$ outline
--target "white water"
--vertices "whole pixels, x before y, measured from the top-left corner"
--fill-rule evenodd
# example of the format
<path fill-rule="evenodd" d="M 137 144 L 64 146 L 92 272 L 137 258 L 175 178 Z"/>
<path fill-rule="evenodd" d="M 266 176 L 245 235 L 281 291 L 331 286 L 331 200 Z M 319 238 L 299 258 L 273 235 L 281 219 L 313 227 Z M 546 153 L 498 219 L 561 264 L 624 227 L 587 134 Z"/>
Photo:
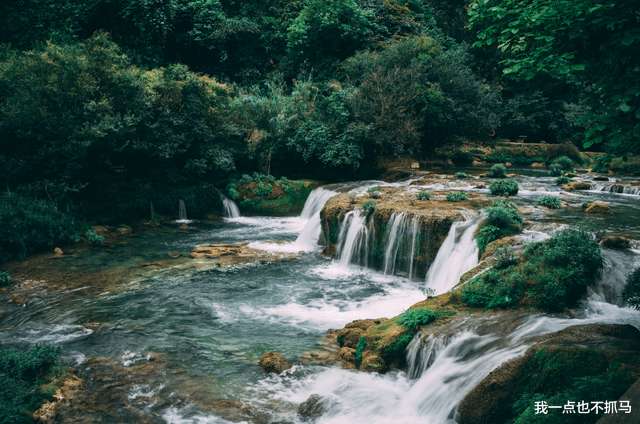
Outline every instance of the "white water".
<path fill-rule="evenodd" d="M 224 197 L 223 201 L 224 213 L 224 217 L 229 218 L 237 218 L 241 216 L 240 212 L 235 202 L 230 199 L 226 197 Z"/>
<path fill-rule="evenodd" d="M 179 207 L 178 218 L 175 222 L 177 223 L 181 223 L 185 224 L 193 222 L 193 221 L 188 219 L 187 217 L 186 210 L 186 206 L 183 200 L 179 198 Z"/>
<path fill-rule="evenodd" d="M 397 266 L 404 267 L 404 271 L 408 271 L 408 277 L 411 278 L 413 274 L 413 265 L 416 248 L 419 242 L 418 233 L 418 219 L 414 218 L 410 219 L 406 213 L 393 213 L 387 225 L 388 245 L 385 253 L 384 264 L 384 274 L 389 275 L 394 274 Z M 402 257 L 407 258 L 403 263 L 399 263 Z M 398 251 L 405 254 L 398 257 Z M 406 253 L 401 251 L 406 249 Z"/>
<path fill-rule="evenodd" d="M 348 269 L 352 263 L 361 265 L 367 268 L 368 262 L 368 254 L 369 240 L 374 230 L 367 225 L 367 216 L 360 213 L 359 209 L 347 213 L 344 218 L 341 224 L 336 255 L 339 268 Z"/>
<path fill-rule="evenodd" d="M 478 248 L 473 236 L 474 232 L 477 227 L 477 222 L 469 221 L 459 221 L 453 223 L 449 232 L 443 244 L 440 248 L 433 263 L 430 267 L 426 277 L 426 287 L 435 290 L 436 294 L 441 294 L 446 292 L 453 288 L 459 281 L 461 276 L 478 264 Z"/>

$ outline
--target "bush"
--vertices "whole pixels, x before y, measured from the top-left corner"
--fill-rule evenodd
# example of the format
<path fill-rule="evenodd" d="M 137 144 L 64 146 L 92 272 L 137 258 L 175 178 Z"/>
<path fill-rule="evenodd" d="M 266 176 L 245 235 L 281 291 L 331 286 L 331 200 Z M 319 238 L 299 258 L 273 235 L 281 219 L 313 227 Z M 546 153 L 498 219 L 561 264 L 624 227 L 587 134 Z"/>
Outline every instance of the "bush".
<path fill-rule="evenodd" d="M 572 160 L 566 156 L 562 156 L 557 158 L 553 161 L 553 165 L 554 164 L 560 165 L 561 169 L 566 172 L 573 172 L 575 164 L 573 160 Z"/>
<path fill-rule="evenodd" d="M 272 193 L 273 191 L 272 185 L 268 183 L 266 184 L 262 182 L 258 184 L 258 185 L 253 191 L 253 192 L 256 196 L 263 197 L 268 195 Z"/>
<path fill-rule="evenodd" d="M 456 172 L 455 175 L 458 179 L 459 178 L 463 179 L 468 177 L 469 176 L 465 173 L 461 172 Z"/>
<path fill-rule="evenodd" d="M 513 265 L 517 264 L 518 260 L 518 256 L 514 252 L 511 247 L 507 246 L 503 246 L 496 249 L 495 256 L 494 269 L 503 269 Z"/>
<path fill-rule="evenodd" d="M 103 236 L 98 234 L 94 231 L 93 230 L 89 230 L 87 231 L 86 231 L 85 235 L 89 241 L 91 243 L 95 245 L 100 245 L 104 241 L 104 237 Z"/>
<path fill-rule="evenodd" d="M 560 176 L 563 174 L 563 170 L 561 165 L 557 164 L 551 164 L 549 167 L 549 174 L 552 176 Z"/>
<path fill-rule="evenodd" d="M 421 327 L 435 321 L 436 317 L 435 313 L 431 310 L 427 309 L 409 309 L 397 317 L 398 323 L 406 327 L 411 330 L 417 330 Z"/>
<path fill-rule="evenodd" d="M 499 228 L 495 226 L 489 225 L 483 225 L 478 231 L 476 238 L 478 247 L 481 254 L 483 254 L 487 246 L 492 242 L 498 239 L 502 236 L 504 232 Z"/>
<path fill-rule="evenodd" d="M 489 185 L 489 189 L 493 195 L 498 195 L 507 197 L 517 195 L 519 188 L 518 182 L 514 180 L 509 179 L 507 180 L 503 180 L 495 181 Z"/>
<path fill-rule="evenodd" d="M 45 382 L 44 378 L 51 370 L 59 354 L 59 347 L 52 345 L 44 345 L 27 351 L 12 349 L 0 349 L 0 420 L 4 423 L 29 423 L 33 421 L 30 415 L 41 406 L 44 400 L 51 399 L 52 393 L 42 391 L 42 386 Z"/>
<path fill-rule="evenodd" d="M 481 223 L 477 232 L 476 239 L 481 254 L 483 254 L 488 244 L 500 238 L 506 234 L 513 232 L 520 231 L 523 223 L 523 219 L 518 210 L 509 202 L 502 202 L 501 204 L 506 206 L 500 206 L 490 207 L 485 210 L 486 214 L 486 218 Z"/>
<path fill-rule="evenodd" d="M 564 176 L 561 176 L 556 179 L 556 184 L 558 185 L 562 185 L 567 184 L 571 181 L 568 177 Z"/>
<path fill-rule="evenodd" d="M 43 201 L 35 201 L 12 194 L 4 194 L 0 199 L 0 262 L 15 259 L 21 259 L 28 254 L 44 250 L 49 250 L 61 245 L 65 245 L 78 239 L 78 224 L 70 213 L 65 213 L 55 208 L 53 204 Z"/>
<path fill-rule="evenodd" d="M 367 193 L 372 194 L 376 192 L 380 192 L 380 187 L 376 187 L 378 186 L 374 187 L 371 187 L 367 189 Z"/>
<path fill-rule="evenodd" d="M 228 195 L 231 200 L 235 201 L 239 196 L 239 195 L 238 191 L 234 188 L 230 188 L 229 190 L 228 188 Z"/>
<path fill-rule="evenodd" d="M 513 208 L 501 206 L 491 207 L 484 209 L 487 215 L 484 221 L 485 225 L 492 225 L 501 228 L 505 228 L 511 225 L 519 226 L 523 224 L 523 219 L 518 210 Z"/>
<path fill-rule="evenodd" d="M 560 310 L 575 303 L 586 291 L 587 286 L 595 282 L 603 264 L 603 259 L 598 245 L 585 230 L 567 229 L 559 232 L 551 238 L 528 246 L 517 263 L 501 269 L 493 268 L 473 279 L 461 289 L 461 299 L 470 306 L 488 309 L 505 307 L 513 305 L 532 305 L 538 308 L 553 311 Z"/>
<path fill-rule="evenodd" d="M 372 213 L 376 210 L 377 204 L 378 203 L 374 200 L 369 199 L 363 202 L 362 206 L 362 210 L 364 211 L 366 215 L 368 215 Z"/>
<path fill-rule="evenodd" d="M 424 191 L 426 192 L 420 192 L 415 194 L 417 200 L 423 201 L 424 200 L 429 200 L 431 196 L 431 194 L 432 193 Z"/>
<path fill-rule="evenodd" d="M 640 156 L 625 156 L 618 158 L 612 158 L 610 165 L 610 169 L 615 172 L 629 174 L 640 175 Z"/>
<path fill-rule="evenodd" d="M 451 201 L 449 202 L 454 202 L 466 200 L 468 199 L 468 196 L 466 192 L 462 191 L 458 192 L 460 193 L 451 193 L 446 196 L 446 200 Z"/>
<path fill-rule="evenodd" d="M 499 178 L 506 178 L 507 174 L 506 171 L 506 167 L 502 164 L 495 164 L 497 165 L 493 165 L 490 169 L 489 175 L 490 177 Z"/>
<path fill-rule="evenodd" d="M 537 205 L 543 206 L 546 207 L 553 209 L 558 209 L 562 207 L 562 202 L 559 198 L 551 196 L 545 196 L 543 197 L 537 201 Z"/>
<path fill-rule="evenodd" d="M 0 287 L 4 287 L 9 285 L 12 281 L 12 280 L 9 273 L 2 271 L 0 271 Z"/>
<path fill-rule="evenodd" d="M 472 163 L 474 159 L 474 154 L 468 151 L 459 150 L 455 150 L 451 156 L 451 160 L 455 163 L 457 164 Z"/>
<path fill-rule="evenodd" d="M 624 300 L 632 307 L 640 311 L 640 267 L 636 269 L 628 276 L 626 284 L 623 289 L 622 295 Z"/>

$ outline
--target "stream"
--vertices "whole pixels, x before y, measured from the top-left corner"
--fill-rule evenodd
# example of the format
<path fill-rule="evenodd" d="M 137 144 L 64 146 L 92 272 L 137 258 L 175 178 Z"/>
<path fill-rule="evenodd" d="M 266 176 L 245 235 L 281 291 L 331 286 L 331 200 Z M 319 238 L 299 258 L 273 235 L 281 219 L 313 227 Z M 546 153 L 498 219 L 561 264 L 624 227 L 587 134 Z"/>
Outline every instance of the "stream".
<path fill-rule="evenodd" d="M 356 319 L 394 317 L 424 298 L 427 287 L 440 294 L 452 289 L 462 274 L 477 265 L 477 248 L 472 236 L 480 215 L 470 212 L 467 221 L 455 222 L 427 275 L 417 275 L 412 263 L 401 263 L 394 258 L 398 249 L 411 249 L 416 225 L 399 215 L 389 222 L 390 240 L 383 269 L 371 269 L 354 245 L 376 235 L 367 233 L 358 211 L 345 218 L 352 224 L 341 228 L 341 243 L 335 260 L 321 256 L 319 211 L 328 199 L 339 192 L 365 193 L 369 186 L 409 186 L 410 180 L 392 184 L 375 181 L 356 182 L 319 187 L 311 194 L 300 217 L 242 217 L 233 203 L 225 199 L 225 219 L 189 222 L 202 232 L 142 230 L 132 243 L 113 255 L 96 248 L 91 255 L 64 257 L 65 265 L 71 270 L 134 269 L 138 262 L 166 259 L 168 251 L 187 256 L 196 245 L 250 242 L 249 247 L 284 252 L 303 252 L 295 259 L 211 269 L 183 266 L 139 271 L 124 283 L 99 293 L 82 287 L 69 291 L 41 293 L 22 306 L 5 303 L 0 309 L 0 343 L 1 347 L 30 346 L 45 342 L 61 344 L 61 362 L 76 368 L 92 389 L 107 394 L 109 386 L 116 393 L 104 398 L 104 411 L 76 406 L 62 413 L 61 423 L 84 419 L 96 422 L 223 423 L 246 421 L 228 416 L 211 406 L 218 400 L 233 399 L 250 406 L 256 422 L 302 423 L 296 411 L 299 404 L 315 393 L 325 398 L 325 411 L 317 423 L 415 423 L 428 424 L 455 423 L 455 409 L 465 395 L 502 362 L 524 354 L 533 336 L 554 332 L 572 325 L 591 323 L 623 323 L 640 327 L 640 312 L 625 306 L 620 295 L 627 275 L 640 265 L 640 245 L 624 251 L 602 248 L 606 266 L 601 278 L 575 310 L 573 319 L 563 314 L 532 314 L 520 317 L 509 334 L 492 333 L 477 335 L 471 322 L 449 339 L 424 340 L 416 336 L 407 349 L 408 371 L 395 370 L 384 375 L 346 370 L 334 365 L 294 360 L 310 351 L 328 349 L 323 342 L 328 329 L 338 329 Z M 572 206 L 556 210 L 536 208 L 524 218 L 535 223 L 521 234 L 529 240 L 544 239 L 560 224 L 588 224 L 594 229 L 640 241 L 640 192 L 610 192 L 610 183 L 593 182 L 591 191 L 562 192 L 544 170 L 510 168 L 521 186 L 515 204 L 531 207 L 543 195 L 556 195 Z M 266 375 L 257 364 L 266 351 L 276 351 L 297 364 L 283 375 Z M 579 207 L 582 202 L 600 200 L 609 203 L 614 213 L 608 216 L 584 214 Z M 429 190 L 452 189 L 489 193 L 488 189 L 476 187 L 474 180 L 449 180 L 449 184 L 433 186 Z M 129 368 L 146 363 L 154 365 L 142 374 L 127 374 Z M 117 384 L 99 376 L 123 376 Z M 99 329 L 85 328 L 86 323 L 101 322 Z M 472 175 L 485 170 L 462 170 Z M 631 179 L 618 176 L 618 184 Z M 585 173 L 577 179 L 591 181 Z"/>

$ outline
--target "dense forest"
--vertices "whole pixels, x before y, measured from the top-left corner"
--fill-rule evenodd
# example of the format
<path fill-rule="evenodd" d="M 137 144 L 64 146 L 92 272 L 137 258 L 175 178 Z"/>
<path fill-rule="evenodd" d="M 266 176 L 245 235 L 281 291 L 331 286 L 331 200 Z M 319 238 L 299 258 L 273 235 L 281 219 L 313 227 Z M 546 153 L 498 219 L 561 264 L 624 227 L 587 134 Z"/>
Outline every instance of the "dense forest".
<path fill-rule="evenodd" d="M 430 0 L 262 0 L 4 0 L 0 5 L 0 185 L 5 193 L 0 208 L 4 222 L 1 237 L 4 252 L 28 252 L 24 240 L 14 234 L 29 218 L 43 226 L 43 215 L 66 229 L 75 218 L 93 216 L 108 208 L 123 216 L 147 213 L 149 201 L 176 203 L 178 198 L 190 198 L 203 211 L 221 202 L 216 189 L 245 173 L 333 180 L 371 177 L 374 160 L 381 155 L 422 157 L 444 143 L 466 138 L 478 140 L 514 139 L 526 134 L 527 141 L 566 142 L 620 156 L 640 155 L 640 12 L 635 1 L 484 0 L 479 2 Z M 48 245 L 72 235 L 49 230 L 50 234 L 32 245 Z"/>

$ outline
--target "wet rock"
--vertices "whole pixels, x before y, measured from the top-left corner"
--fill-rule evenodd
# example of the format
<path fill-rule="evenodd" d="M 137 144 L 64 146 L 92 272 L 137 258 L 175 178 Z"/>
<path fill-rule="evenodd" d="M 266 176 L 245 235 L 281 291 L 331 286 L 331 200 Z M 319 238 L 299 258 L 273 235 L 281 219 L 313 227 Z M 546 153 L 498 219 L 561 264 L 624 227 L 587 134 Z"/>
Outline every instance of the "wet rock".
<path fill-rule="evenodd" d="M 177 252 L 172 252 L 168 253 L 168 256 L 172 258 L 177 258 L 181 256 L 181 253 Z"/>
<path fill-rule="evenodd" d="M 383 358 L 375 353 L 370 352 L 363 353 L 362 363 L 360 368 L 362 371 L 383 373 L 388 372 L 389 368 Z"/>
<path fill-rule="evenodd" d="M 130 227 L 120 227 L 115 230 L 115 231 L 118 235 L 122 236 L 131 234 L 132 230 Z"/>
<path fill-rule="evenodd" d="M 107 233 L 108 231 L 108 229 L 103 226 L 94 225 L 93 227 L 92 225 L 92 230 L 97 233 Z"/>
<path fill-rule="evenodd" d="M 358 328 L 342 328 L 338 333 L 338 342 L 341 347 L 346 347 L 356 349 L 357 345 L 358 339 L 364 334 L 365 330 Z"/>
<path fill-rule="evenodd" d="M 631 244 L 628 238 L 618 236 L 613 236 L 611 237 L 604 237 L 601 242 L 602 245 L 609 248 L 622 249 L 627 249 L 631 248 Z"/>
<path fill-rule="evenodd" d="M 396 182 L 406 178 L 408 178 L 412 175 L 411 172 L 401 169 L 388 169 L 381 175 L 380 175 L 379 179 L 385 182 L 390 183 Z M 419 168 L 419 163 L 418 166 Z"/>
<path fill-rule="evenodd" d="M 156 269 L 169 267 L 174 266 L 174 263 L 170 261 L 153 261 L 155 262 L 150 262 L 140 263 L 136 266 L 141 267 L 154 268 Z"/>
<path fill-rule="evenodd" d="M 563 186 L 564 190 L 569 192 L 577 190 L 590 190 L 592 186 L 588 183 L 581 181 L 575 181 L 571 183 Z"/>
<path fill-rule="evenodd" d="M 609 178 L 605 176 L 597 175 L 599 176 L 594 177 L 593 180 L 594 181 L 609 181 Z"/>
<path fill-rule="evenodd" d="M 179 230 L 196 231 L 201 231 L 201 230 L 195 227 L 188 226 L 187 224 L 183 224 L 178 227 Z"/>
<path fill-rule="evenodd" d="M 48 424 L 53 423 L 63 407 L 69 406 L 71 402 L 83 385 L 83 380 L 77 377 L 74 373 L 74 369 L 70 368 L 66 370 L 63 378 L 55 379 L 50 385 L 57 388 L 54 393 L 52 401 L 45 401 L 39 409 L 32 414 L 34 421 L 38 423 Z"/>
<path fill-rule="evenodd" d="M 594 203 L 589 203 L 584 210 L 587 213 L 598 213 L 607 214 L 611 213 L 611 210 L 607 204 L 602 202 L 592 202 Z"/>
<path fill-rule="evenodd" d="M 274 373 L 279 374 L 286 370 L 292 368 L 293 364 L 285 359 L 280 353 L 268 351 L 262 357 L 259 364 L 263 371 L 267 373 Z"/>
<path fill-rule="evenodd" d="M 307 400 L 300 404 L 297 411 L 300 417 L 304 421 L 314 421 L 321 417 L 324 412 L 328 409 L 328 404 L 325 398 L 324 398 L 318 394 L 312 394 Z"/>
<path fill-rule="evenodd" d="M 341 364 L 343 368 L 348 369 L 357 369 L 356 355 L 356 349 L 347 347 L 342 347 L 339 351 L 337 357 L 337 362 Z"/>
<path fill-rule="evenodd" d="M 54 249 L 54 253 L 57 255 L 63 255 L 64 253 L 61 248 L 57 247 Z"/>

